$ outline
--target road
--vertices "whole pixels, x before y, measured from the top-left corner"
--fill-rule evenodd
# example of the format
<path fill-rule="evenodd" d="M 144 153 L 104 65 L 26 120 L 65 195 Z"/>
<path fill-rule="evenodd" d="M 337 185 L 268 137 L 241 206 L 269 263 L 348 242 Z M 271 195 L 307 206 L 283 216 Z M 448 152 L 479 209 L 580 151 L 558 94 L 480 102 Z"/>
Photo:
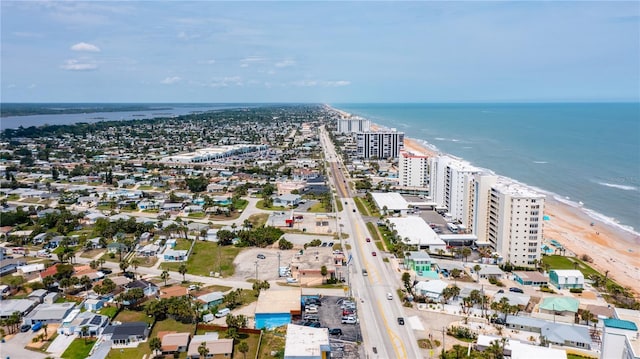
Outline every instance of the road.
<path fill-rule="evenodd" d="M 349 234 L 348 241 L 351 246 L 349 253 L 352 258 L 348 266 L 349 282 L 353 295 L 358 301 L 358 310 L 367 357 L 372 358 L 420 358 L 424 357 L 418 345 L 413 331 L 408 324 L 403 326 L 397 323 L 397 317 L 405 317 L 401 299 L 397 297 L 396 290 L 402 286 L 393 268 L 383 261 L 383 254 L 378 252 L 374 242 L 366 242 L 365 238 L 369 236 L 364 220 L 358 212 L 349 188 L 344 166 L 341 162 L 324 128 L 322 128 L 320 137 L 330 169 L 332 182 L 339 199 L 344 207 L 344 211 L 338 216 L 342 231 Z M 362 276 L 362 268 L 367 270 L 368 276 Z M 387 299 L 387 293 L 392 293 L 392 300 Z"/>

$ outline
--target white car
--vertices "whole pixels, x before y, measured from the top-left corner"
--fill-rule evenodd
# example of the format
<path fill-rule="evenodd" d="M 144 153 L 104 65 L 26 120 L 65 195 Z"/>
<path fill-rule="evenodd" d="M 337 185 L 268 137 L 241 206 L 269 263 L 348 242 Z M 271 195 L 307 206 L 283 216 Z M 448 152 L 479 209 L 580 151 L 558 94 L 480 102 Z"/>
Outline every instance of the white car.
<path fill-rule="evenodd" d="M 286 279 L 287 283 L 296 283 L 298 282 L 296 278 L 288 278 Z"/>
<path fill-rule="evenodd" d="M 355 324 L 357 323 L 357 319 L 355 317 L 351 316 L 345 316 L 347 317 L 342 317 L 341 323 L 344 324 Z"/>

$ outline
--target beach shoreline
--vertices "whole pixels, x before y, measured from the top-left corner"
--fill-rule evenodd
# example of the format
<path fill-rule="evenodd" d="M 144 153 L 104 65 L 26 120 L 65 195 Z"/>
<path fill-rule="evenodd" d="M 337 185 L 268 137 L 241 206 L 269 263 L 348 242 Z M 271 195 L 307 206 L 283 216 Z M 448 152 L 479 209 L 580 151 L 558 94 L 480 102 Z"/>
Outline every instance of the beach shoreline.
<path fill-rule="evenodd" d="M 559 200 L 551 194 L 542 192 L 546 195 L 544 213 L 550 219 L 544 222 L 543 233 L 545 242 L 555 240 L 563 245 L 569 251 L 579 258 L 585 255 L 591 257 L 590 265 L 603 275 L 607 270 L 610 278 L 640 297 L 640 288 L 637 284 L 640 280 L 640 234 L 625 229 L 592 216 L 583 208 L 570 205 Z M 426 141 L 405 137 L 404 142 L 405 150 L 418 154 L 430 156 L 446 155 L 429 145 Z M 372 123 L 370 128 L 374 131 L 386 129 L 386 127 Z M 343 111 L 335 110 L 343 115 L 347 113 Z"/>

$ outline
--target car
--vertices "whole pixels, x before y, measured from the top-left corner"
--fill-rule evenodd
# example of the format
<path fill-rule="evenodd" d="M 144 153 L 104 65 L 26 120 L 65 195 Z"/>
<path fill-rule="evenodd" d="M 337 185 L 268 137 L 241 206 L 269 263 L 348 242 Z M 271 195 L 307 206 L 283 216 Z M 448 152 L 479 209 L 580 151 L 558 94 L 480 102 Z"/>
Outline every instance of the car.
<path fill-rule="evenodd" d="M 334 242 L 329 242 L 328 245 L 328 247 L 333 247 L 334 246 Z"/>
<path fill-rule="evenodd" d="M 321 247 L 327 247 L 328 243 L 326 242 L 322 242 Z"/>
<path fill-rule="evenodd" d="M 352 213 L 356 213 L 356 209 L 351 210 L 354 212 Z"/>
<path fill-rule="evenodd" d="M 192 285 L 194 284 L 190 285 L 189 284 L 188 291 L 198 290 L 200 288 L 196 285 Z"/>
<path fill-rule="evenodd" d="M 496 292 L 498 293 L 504 293 L 504 291 L 505 290 L 501 289 Z"/>
<path fill-rule="evenodd" d="M 366 242 L 371 242 L 371 239 L 367 237 L 366 240 Z"/>
<path fill-rule="evenodd" d="M 352 316 L 345 316 L 347 317 L 342 317 L 341 323 L 344 324 L 356 324 L 357 322 L 356 318 Z"/>
<path fill-rule="evenodd" d="M 295 278 L 288 278 L 286 279 L 287 283 L 297 283 L 297 279 Z"/>
<path fill-rule="evenodd" d="M 111 274 L 112 274 L 113 271 L 110 269 L 101 268 L 100 271 L 101 272 L 106 275 Z"/>
<path fill-rule="evenodd" d="M 377 256 L 376 252 L 372 252 L 372 256 Z"/>
<path fill-rule="evenodd" d="M 319 319 L 319 318 L 318 314 L 305 314 L 303 317 L 304 320 L 307 321 L 318 321 Z"/>
<path fill-rule="evenodd" d="M 405 323 L 404 319 L 403 317 L 399 317 L 398 316 L 397 321 L 399 325 L 404 325 Z"/>
<path fill-rule="evenodd" d="M 502 325 L 506 324 L 505 320 L 503 318 L 497 317 L 499 318 L 493 318 L 492 317 L 491 322 L 497 324 Z"/>
<path fill-rule="evenodd" d="M 131 279 L 135 279 L 135 273 L 131 272 L 124 272 L 124 277 Z"/>
<path fill-rule="evenodd" d="M 510 293 L 511 292 L 519 293 L 523 293 L 525 292 L 521 289 L 516 287 L 513 287 L 509 288 Z"/>
<path fill-rule="evenodd" d="M 328 331 L 330 335 L 342 335 L 342 329 L 338 328 L 330 328 Z"/>
<path fill-rule="evenodd" d="M 392 300 L 393 298 L 393 296 L 391 292 L 388 292 L 387 294 L 387 298 L 388 300 Z"/>
<path fill-rule="evenodd" d="M 321 327 L 321 324 L 319 322 L 315 321 L 309 321 L 311 322 L 306 322 L 302 325 L 310 327 L 319 328 Z"/>
<path fill-rule="evenodd" d="M 28 332 L 31 327 L 31 326 L 27 324 L 20 326 L 20 331 L 23 332 Z"/>
<path fill-rule="evenodd" d="M 362 269 L 362 275 L 364 276 L 368 276 L 368 273 L 366 269 Z"/>
<path fill-rule="evenodd" d="M 258 254 L 257 257 L 259 259 L 264 259 L 267 257 L 263 254 Z"/>
<path fill-rule="evenodd" d="M 346 200 L 344 203 L 346 206 L 348 204 Z"/>

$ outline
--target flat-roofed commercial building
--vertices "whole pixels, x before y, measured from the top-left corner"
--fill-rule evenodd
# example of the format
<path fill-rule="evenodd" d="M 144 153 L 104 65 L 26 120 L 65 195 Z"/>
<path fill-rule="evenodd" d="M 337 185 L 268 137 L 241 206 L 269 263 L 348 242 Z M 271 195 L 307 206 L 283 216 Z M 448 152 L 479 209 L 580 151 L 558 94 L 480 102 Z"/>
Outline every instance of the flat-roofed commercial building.
<path fill-rule="evenodd" d="M 428 249 L 432 252 L 435 252 L 439 249 L 446 250 L 446 243 L 442 241 L 429 225 L 422 218 L 415 216 L 409 216 L 411 217 L 399 218 L 387 218 L 397 232 L 399 237 L 407 240 L 406 243 L 411 246 L 416 246 L 420 249 Z"/>
<path fill-rule="evenodd" d="M 269 290 L 261 292 L 256 305 L 255 316 L 255 329 L 261 329 L 266 328 L 271 329 L 283 325 L 291 323 L 292 315 L 301 315 L 301 290 L 299 288 L 288 290 Z"/>
<path fill-rule="evenodd" d="M 286 359 L 325 359 L 330 357 L 331 347 L 330 348 L 328 328 L 315 328 L 307 326 L 302 326 L 293 324 L 289 324 L 287 328 L 284 357 Z"/>

